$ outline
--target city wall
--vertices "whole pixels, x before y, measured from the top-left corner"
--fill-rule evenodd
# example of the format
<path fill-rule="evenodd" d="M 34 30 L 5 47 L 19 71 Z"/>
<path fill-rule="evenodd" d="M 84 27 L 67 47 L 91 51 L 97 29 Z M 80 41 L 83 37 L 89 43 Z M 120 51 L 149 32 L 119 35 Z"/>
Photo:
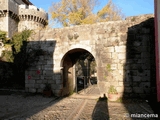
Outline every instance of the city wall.
<path fill-rule="evenodd" d="M 32 66 L 26 70 L 25 83 L 25 87 L 27 92 L 42 92 L 45 86 L 45 82 L 51 84 L 52 90 L 54 94 L 58 96 L 63 95 L 63 91 L 62 68 L 63 68 L 62 64 L 64 56 L 70 51 L 79 48 L 86 50 L 91 53 L 94 57 L 96 61 L 97 67 L 97 72 L 98 84 L 101 94 L 107 94 L 110 85 L 114 85 L 117 90 L 122 96 L 131 97 L 144 97 L 152 93 L 156 92 L 155 85 L 155 62 L 154 21 L 154 15 L 142 15 L 140 16 L 129 17 L 125 20 L 119 21 L 113 21 L 101 23 L 90 25 L 83 25 L 71 27 L 62 28 L 58 29 L 51 29 L 47 28 L 43 30 L 34 31 L 36 32 L 31 38 L 28 47 L 30 48 L 34 48 L 36 47 L 41 49 L 45 52 L 37 58 L 37 62 L 32 64 Z"/>

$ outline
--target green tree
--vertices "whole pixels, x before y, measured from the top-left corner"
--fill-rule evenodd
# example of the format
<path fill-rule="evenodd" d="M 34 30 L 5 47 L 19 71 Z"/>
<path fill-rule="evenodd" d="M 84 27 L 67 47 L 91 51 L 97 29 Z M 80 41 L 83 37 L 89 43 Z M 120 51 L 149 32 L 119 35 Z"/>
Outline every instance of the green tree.
<path fill-rule="evenodd" d="M 58 22 L 62 24 L 64 27 L 69 26 L 85 24 L 92 24 L 97 22 L 101 22 L 105 21 L 114 20 L 122 19 L 122 15 L 123 16 L 120 10 L 112 1 L 113 0 L 109 0 L 106 6 L 100 10 L 97 14 L 93 13 L 93 11 L 99 1 L 97 0 L 62 0 L 59 2 L 53 2 L 52 6 L 51 6 L 49 11 L 50 11 L 51 16 L 53 20 Z"/>

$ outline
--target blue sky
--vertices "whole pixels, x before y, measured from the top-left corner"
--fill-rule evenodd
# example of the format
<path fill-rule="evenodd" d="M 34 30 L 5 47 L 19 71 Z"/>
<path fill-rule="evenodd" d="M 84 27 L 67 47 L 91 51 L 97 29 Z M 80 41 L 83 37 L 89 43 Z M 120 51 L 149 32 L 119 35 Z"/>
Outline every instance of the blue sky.
<path fill-rule="evenodd" d="M 122 11 L 126 17 L 131 16 L 135 16 L 143 14 L 153 14 L 154 12 L 154 0 L 113 0 L 114 3 L 120 8 L 121 8 Z M 39 8 L 41 8 L 45 10 L 47 13 L 49 8 L 52 4 L 52 2 L 56 2 L 61 0 L 40 0 L 42 1 L 38 0 L 30 0 L 33 4 Z M 99 0 L 100 2 L 98 6 L 97 5 L 95 11 L 97 11 L 101 9 L 106 5 L 108 0 Z"/>
<path fill-rule="evenodd" d="M 113 0 L 114 3 L 122 9 L 122 11 L 125 15 L 126 16 L 133 16 L 143 14 L 147 14 L 154 13 L 154 0 Z M 60 1 L 58 0 L 40 0 L 42 1 L 38 0 L 30 0 L 33 4 L 39 8 L 42 8 L 47 11 L 49 10 L 47 9 L 51 6 L 52 2 Z M 101 3 L 97 6 L 97 10 L 101 9 L 104 5 L 105 6 L 108 0 L 99 0 L 100 2 Z"/>

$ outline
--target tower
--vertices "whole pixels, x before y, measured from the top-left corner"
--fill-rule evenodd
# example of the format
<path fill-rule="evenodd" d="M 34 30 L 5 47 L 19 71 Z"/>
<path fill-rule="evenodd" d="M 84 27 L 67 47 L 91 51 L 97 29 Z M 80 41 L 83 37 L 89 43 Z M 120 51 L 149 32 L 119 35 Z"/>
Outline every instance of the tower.
<path fill-rule="evenodd" d="M 25 29 L 34 29 L 43 28 L 46 24 L 47 26 L 48 15 L 44 10 L 40 8 L 40 9 L 35 6 L 28 0 L 0 0 L 0 30 L 8 32 L 7 33 L 8 37 L 12 37 L 12 36 L 15 32 L 19 32 Z"/>

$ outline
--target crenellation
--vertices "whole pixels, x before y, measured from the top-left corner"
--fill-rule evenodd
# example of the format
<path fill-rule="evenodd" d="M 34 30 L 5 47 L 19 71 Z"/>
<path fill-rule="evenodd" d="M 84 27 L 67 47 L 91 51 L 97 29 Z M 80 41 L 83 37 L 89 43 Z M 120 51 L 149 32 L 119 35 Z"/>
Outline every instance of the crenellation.
<path fill-rule="evenodd" d="M 16 0 L 0 0 L 0 19 L 4 19 L 3 18 L 6 20 L 6 24 L 2 25 L 4 26 L 0 28 L 0 30 L 5 31 L 8 33 L 8 37 L 11 37 L 15 32 L 19 32 L 27 28 L 28 29 L 37 29 L 42 28 L 47 25 L 48 15 L 42 8 L 39 9 L 28 1 Z M 10 29 L 10 28 L 14 28 L 15 29 Z M 11 21 L 13 22 L 10 22 Z"/>

